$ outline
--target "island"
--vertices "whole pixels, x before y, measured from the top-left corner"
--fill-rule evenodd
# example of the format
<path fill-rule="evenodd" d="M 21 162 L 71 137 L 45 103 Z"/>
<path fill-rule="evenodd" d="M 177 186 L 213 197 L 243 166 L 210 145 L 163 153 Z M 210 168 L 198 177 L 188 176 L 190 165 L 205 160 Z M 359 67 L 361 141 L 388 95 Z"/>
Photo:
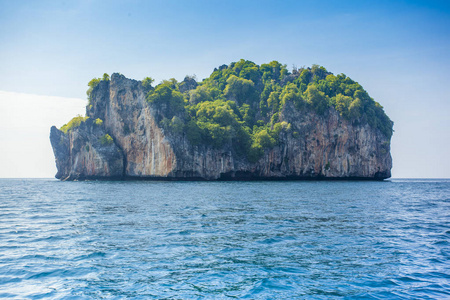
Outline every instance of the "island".
<path fill-rule="evenodd" d="M 56 178 L 63 180 L 125 180 L 129 179 L 168 180 L 249 180 L 356 179 L 382 180 L 391 177 L 392 160 L 390 152 L 390 143 L 393 132 L 393 124 L 381 105 L 372 99 L 362 86 L 343 74 L 335 75 L 318 65 L 288 70 L 287 66 L 275 61 L 260 65 L 244 59 L 216 68 L 208 78 L 198 81 L 195 76 L 187 76 L 180 82 L 172 78 L 155 85 L 151 76 L 140 81 L 129 79 L 118 73 L 93 79 L 88 83 L 86 115 L 75 117 L 59 129 L 53 126 L 49 134 L 57 166 Z"/>

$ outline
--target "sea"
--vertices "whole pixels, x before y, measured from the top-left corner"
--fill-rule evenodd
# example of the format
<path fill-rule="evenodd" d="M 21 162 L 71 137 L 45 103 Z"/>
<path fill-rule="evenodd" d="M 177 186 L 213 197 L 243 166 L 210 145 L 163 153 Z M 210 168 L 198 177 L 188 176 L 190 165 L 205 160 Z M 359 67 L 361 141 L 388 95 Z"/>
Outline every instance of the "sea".
<path fill-rule="evenodd" d="M 0 179 L 0 299 L 13 299 L 450 299 L 450 180 L 393 179 L 384 181 L 265 181 L 229 182 L 100 181 L 64 182 L 53 179 Z"/>

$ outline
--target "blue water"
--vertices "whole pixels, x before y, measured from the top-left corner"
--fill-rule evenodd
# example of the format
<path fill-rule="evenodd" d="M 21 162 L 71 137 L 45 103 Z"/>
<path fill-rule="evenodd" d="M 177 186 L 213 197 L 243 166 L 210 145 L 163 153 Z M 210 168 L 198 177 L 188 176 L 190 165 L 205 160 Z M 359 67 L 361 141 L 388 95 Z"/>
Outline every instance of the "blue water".
<path fill-rule="evenodd" d="M 383 182 L 64 182 L 48 179 L 13 180 L 3 178 L 0 182 L 0 298 L 107 299 L 135 298 L 140 299 L 223 299 L 236 298 L 259 299 L 328 299 L 355 298 L 378 299 L 433 299 L 450 298 L 450 180 L 394 180 Z"/>

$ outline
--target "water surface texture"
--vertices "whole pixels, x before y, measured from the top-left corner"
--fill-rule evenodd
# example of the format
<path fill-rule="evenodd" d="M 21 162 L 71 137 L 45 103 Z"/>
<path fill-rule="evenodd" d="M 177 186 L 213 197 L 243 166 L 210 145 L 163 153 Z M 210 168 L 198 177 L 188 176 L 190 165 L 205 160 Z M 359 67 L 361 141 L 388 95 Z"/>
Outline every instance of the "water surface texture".
<path fill-rule="evenodd" d="M 225 299 L 236 298 L 259 299 L 335 299 L 348 298 L 387 299 L 429 299 L 450 298 L 450 180 L 393 180 L 385 182 L 119 182 L 62 182 L 54 180 L 22 180 L 2 179 L 0 183 L 0 298 L 107 299 L 161 299 Z"/>

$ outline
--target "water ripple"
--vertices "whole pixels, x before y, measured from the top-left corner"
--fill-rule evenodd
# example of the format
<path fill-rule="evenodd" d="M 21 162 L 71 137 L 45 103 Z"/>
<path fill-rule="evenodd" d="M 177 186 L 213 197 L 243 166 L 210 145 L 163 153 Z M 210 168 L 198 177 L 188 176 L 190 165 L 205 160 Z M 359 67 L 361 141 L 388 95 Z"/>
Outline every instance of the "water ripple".
<path fill-rule="evenodd" d="M 0 298 L 35 299 L 96 299 L 100 298 L 167 299 L 236 299 L 339 299 L 343 298 L 392 299 L 425 299 L 450 298 L 450 243 L 450 180 L 394 180 L 386 182 L 79 182 L 62 182 L 54 180 L 0 180 Z"/>

